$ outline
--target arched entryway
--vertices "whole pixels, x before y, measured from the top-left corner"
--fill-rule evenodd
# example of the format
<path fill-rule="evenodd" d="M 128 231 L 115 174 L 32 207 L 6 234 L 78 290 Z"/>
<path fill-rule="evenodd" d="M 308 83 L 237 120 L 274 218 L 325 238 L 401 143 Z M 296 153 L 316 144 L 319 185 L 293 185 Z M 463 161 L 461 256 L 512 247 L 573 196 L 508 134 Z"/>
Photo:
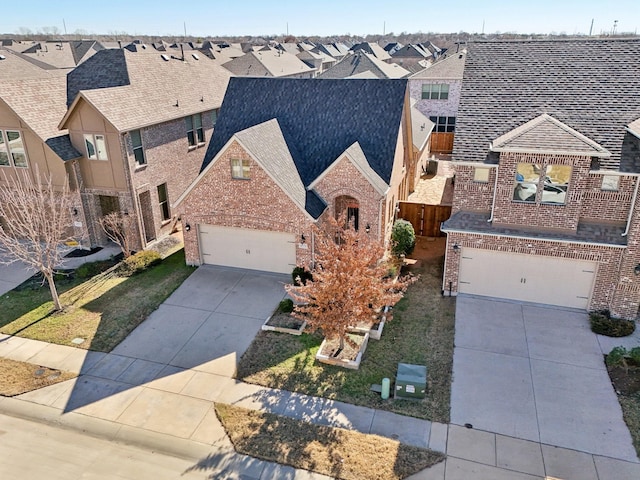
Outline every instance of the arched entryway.
<path fill-rule="evenodd" d="M 344 214 L 347 221 L 351 223 L 356 231 L 359 229 L 359 201 L 355 198 L 347 195 L 343 195 L 335 198 L 335 219 L 340 218 L 340 216 Z"/>

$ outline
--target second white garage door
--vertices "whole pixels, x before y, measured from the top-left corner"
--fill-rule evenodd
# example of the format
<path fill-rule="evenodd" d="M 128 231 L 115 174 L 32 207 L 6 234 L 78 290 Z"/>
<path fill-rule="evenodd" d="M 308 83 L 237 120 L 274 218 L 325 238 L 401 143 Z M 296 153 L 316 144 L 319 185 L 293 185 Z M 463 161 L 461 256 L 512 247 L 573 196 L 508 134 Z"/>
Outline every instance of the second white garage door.
<path fill-rule="evenodd" d="M 202 256 L 203 263 L 281 273 L 291 273 L 296 263 L 295 236 L 287 233 L 237 228 L 200 224 L 199 229 L 200 249 Z"/>
<path fill-rule="evenodd" d="M 542 256 L 518 254 L 470 248 L 462 248 L 461 253 L 458 292 L 487 296 L 584 309 L 588 307 L 596 273 L 597 264 L 593 262 Z"/>

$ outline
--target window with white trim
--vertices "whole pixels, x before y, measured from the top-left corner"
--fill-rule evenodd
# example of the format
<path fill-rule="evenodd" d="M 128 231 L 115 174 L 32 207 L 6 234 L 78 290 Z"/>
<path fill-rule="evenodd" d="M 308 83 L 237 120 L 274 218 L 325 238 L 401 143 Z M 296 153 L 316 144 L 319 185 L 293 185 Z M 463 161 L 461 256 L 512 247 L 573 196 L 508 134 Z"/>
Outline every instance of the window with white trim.
<path fill-rule="evenodd" d="M 250 179 L 250 161 L 246 159 L 231 159 L 231 173 L 233 179 Z"/>
<path fill-rule="evenodd" d="M 197 146 L 204 144 L 205 140 L 203 127 L 202 124 L 202 114 L 199 113 L 194 115 L 186 117 L 185 118 L 186 123 L 187 135 L 189 146 Z"/>
<path fill-rule="evenodd" d="M 0 130 L 0 166 L 27 167 L 27 157 L 26 152 L 21 134 L 19 131 L 11 130 L 4 131 Z"/>
<path fill-rule="evenodd" d="M 449 84 L 427 84 L 422 84 L 422 90 L 421 99 L 447 100 L 449 92 Z"/>
<path fill-rule="evenodd" d="M 146 159 L 143 146 L 141 132 L 140 130 L 134 130 L 130 132 L 130 135 L 132 143 L 133 153 L 136 161 L 138 165 L 142 165 L 146 164 Z"/>
<path fill-rule="evenodd" d="M 157 186 L 157 190 L 160 208 L 163 222 L 170 219 L 170 210 L 169 206 L 167 188 L 167 183 L 162 184 Z"/>
<path fill-rule="evenodd" d="M 442 133 L 444 132 L 451 133 L 455 132 L 456 117 L 436 116 L 430 116 L 429 118 L 435 125 L 434 132 Z"/>
<path fill-rule="evenodd" d="M 214 109 L 212 112 L 212 123 L 214 128 L 217 122 L 219 113 L 219 109 Z"/>
<path fill-rule="evenodd" d="M 513 199 L 515 201 L 529 203 L 558 204 L 563 206 L 566 202 L 566 196 L 572 172 L 572 167 L 568 165 L 547 165 L 544 167 L 538 164 L 524 163 L 518 163 L 516 169 Z"/>
<path fill-rule="evenodd" d="M 91 160 L 108 160 L 108 157 L 106 143 L 106 139 L 104 135 L 98 134 L 84 134 L 85 146 L 86 148 L 87 158 Z"/>

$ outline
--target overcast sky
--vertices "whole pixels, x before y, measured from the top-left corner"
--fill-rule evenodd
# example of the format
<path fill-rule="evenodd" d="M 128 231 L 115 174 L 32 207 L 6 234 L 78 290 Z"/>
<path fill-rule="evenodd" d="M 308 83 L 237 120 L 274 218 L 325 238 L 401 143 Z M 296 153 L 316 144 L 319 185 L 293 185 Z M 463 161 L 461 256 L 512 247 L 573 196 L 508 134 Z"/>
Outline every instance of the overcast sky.
<path fill-rule="evenodd" d="M 402 2 L 375 0 L 325 0 L 320 2 L 283 0 L 198 1 L 194 2 L 155 0 L 109 0 L 102 2 L 79 2 L 75 0 L 22 0 L 0 10 L 0 33 L 19 33 L 21 28 L 36 32 L 55 26 L 62 32 L 89 34 L 106 34 L 114 32 L 125 32 L 131 35 L 183 35 L 185 26 L 188 35 L 199 36 L 252 35 L 276 35 L 288 32 L 297 36 L 351 34 L 355 35 L 409 32 L 427 32 L 450 33 L 464 31 L 470 33 L 493 32 L 587 34 L 594 19 L 593 34 L 610 33 L 617 21 L 616 31 L 635 33 L 640 25 L 640 0 L 545 0 L 525 1 L 489 0 L 438 2 L 423 0 L 409 0 Z"/>

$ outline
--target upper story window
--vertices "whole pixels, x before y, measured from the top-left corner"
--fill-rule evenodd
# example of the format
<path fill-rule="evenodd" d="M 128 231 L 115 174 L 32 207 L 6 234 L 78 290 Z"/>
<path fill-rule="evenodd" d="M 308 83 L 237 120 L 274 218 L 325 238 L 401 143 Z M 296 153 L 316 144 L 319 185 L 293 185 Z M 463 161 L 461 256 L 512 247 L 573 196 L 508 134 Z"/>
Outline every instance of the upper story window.
<path fill-rule="evenodd" d="M 435 124 L 434 131 L 439 133 L 446 132 L 451 133 L 455 131 L 456 117 L 434 116 L 430 116 L 429 119 Z"/>
<path fill-rule="evenodd" d="M 157 190 L 160 209 L 163 221 L 167 221 L 171 218 L 169 204 L 168 199 L 167 186 L 166 182 L 162 184 L 157 186 Z"/>
<path fill-rule="evenodd" d="M 237 179 L 250 179 L 250 164 L 249 160 L 243 159 L 242 160 L 238 159 L 231 159 L 231 170 L 232 178 Z"/>
<path fill-rule="evenodd" d="M 620 176 L 616 175 L 603 175 L 602 180 L 601 189 L 605 191 L 618 191 L 619 187 L 619 182 Z"/>
<path fill-rule="evenodd" d="M 185 117 L 188 141 L 190 146 L 194 146 L 204 144 L 205 141 L 204 136 L 204 132 L 202 124 L 202 114 L 199 113 L 191 116 Z"/>
<path fill-rule="evenodd" d="M 84 134 L 85 145 L 86 147 L 87 158 L 91 160 L 108 160 L 107 150 L 106 145 L 106 140 L 104 135 L 96 134 Z"/>
<path fill-rule="evenodd" d="M 27 156 L 22 137 L 19 131 L 0 131 L 0 166 L 4 166 L 27 167 Z"/>
<path fill-rule="evenodd" d="M 219 109 L 214 109 L 212 112 L 212 123 L 214 128 L 217 122 L 219 113 Z"/>
<path fill-rule="evenodd" d="M 134 130 L 130 132 L 131 142 L 132 140 L 133 153 L 136 161 L 138 165 L 142 165 L 146 164 L 146 159 L 143 146 L 141 132 L 140 130 Z"/>
<path fill-rule="evenodd" d="M 513 200 L 521 202 L 532 203 L 559 204 L 566 204 L 566 195 L 572 172 L 572 167 L 568 165 L 548 165 L 544 167 L 539 164 L 525 163 L 517 163 Z M 541 190 L 541 194 L 538 194 L 538 190 Z"/>
<path fill-rule="evenodd" d="M 424 99 L 447 100 L 449 92 L 449 84 L 422 84 L 422 93 L 421 98 Z"/>

